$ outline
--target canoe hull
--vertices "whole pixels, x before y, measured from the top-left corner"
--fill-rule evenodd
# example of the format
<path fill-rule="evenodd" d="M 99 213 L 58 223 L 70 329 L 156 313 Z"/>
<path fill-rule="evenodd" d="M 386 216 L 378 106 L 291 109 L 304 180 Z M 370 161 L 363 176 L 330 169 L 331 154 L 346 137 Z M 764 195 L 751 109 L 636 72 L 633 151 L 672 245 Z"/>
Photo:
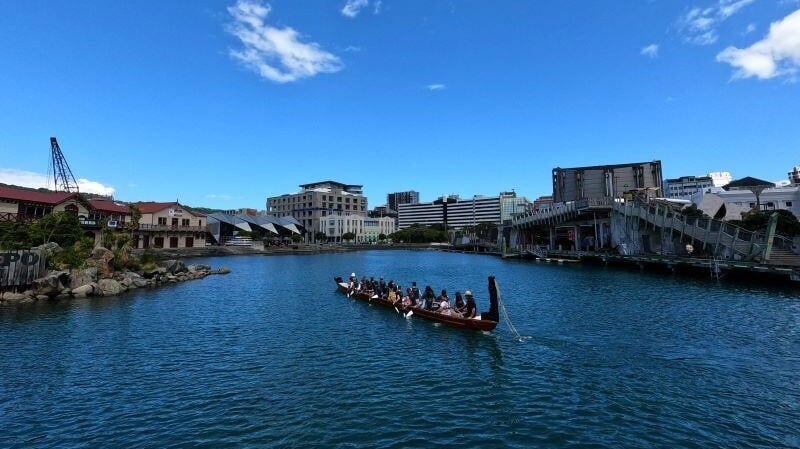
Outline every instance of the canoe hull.
<path fill-rule="evenodd" d="M 438 312 L 430 311 L 417 307 L 407 307 L 399 309 L 404 312 L 412 311 L 412 318 L 419 318 L 434 322 L 440 323 L 449 327 L 461 329 L 481 331 L 491 331 L 497 326 L 497 322 L 488 320 L 473 319 L 444 315 Z M 366 293 L 356 292 L 349 297 L 390 309 L 395 309 L 395 305 L 392 302 L 382 298 L 372 297 Z M 343 282 L 337 282 L 337 289 L 342 293 L 346 294 L 349 288 L 347 284 Z"/>

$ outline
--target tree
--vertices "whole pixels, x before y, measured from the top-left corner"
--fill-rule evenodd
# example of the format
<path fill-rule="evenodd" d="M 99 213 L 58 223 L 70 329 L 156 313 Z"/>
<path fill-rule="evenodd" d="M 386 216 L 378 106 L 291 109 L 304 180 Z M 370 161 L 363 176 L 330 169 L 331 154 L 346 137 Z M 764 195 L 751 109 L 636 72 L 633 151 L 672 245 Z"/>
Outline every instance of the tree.
<path fill-rule="evenodd" d="M 748 230 L 755 231 L 765 231 L 770 217 L 774 213 L 778 214 L 776 233 L 785 236 L 792 237 L 796 235 L 800 235 L 800 223 L 796 217 L 791 212 L 786 210 L 766 211 L 761 211 L 753 210 L 742 214 L 742 220 L 733 220 L 729 223 L 740 226 Z"/>
<path fill-rule="evenodd" d="M 83 237 L 83 232 L 76 214 L 66 211 L 56 212 L 44 216 L 32 224 L 30 228 L 30 234 L 33 241 L 39 244 L 54 242 L 58 244 L 62 247 L 72 246 Z"/>
<path fill-rule="evenodd" d="M 320 241 L 326 241 L 327 239 L 327 235 L 323 232 L 319 231 L 315 233 L 315 240 L 319 242 Z"/>
<path fill-rule="evenodd" d="M 386 234 L 381 233 L 380 235 L 379 233 L 378 239 L 379 241 L 383 241 L 387 239 L 387 238 Z"/>
<path fill-rule="evenodd" d="M 302 241 L 303 239 L 303 237 L 301 235 L 297 234 L 292 234 L 291 239 L 294 243 L 298 243 Z"/>
<path fill-rule="evenodd" d="M 356 236 L 355 234 L 351 232 L 347 232 L 342 235 L 342 240 L 352 241 L 353 240 L 357 237 Z"/>
<path fill-rule="evenodd" d="M 696 205 L 692 204 L 683 208 L 680 212 L 684 217 L 689 218 L 709 218 L 702 210 L 698 209 Z"/>

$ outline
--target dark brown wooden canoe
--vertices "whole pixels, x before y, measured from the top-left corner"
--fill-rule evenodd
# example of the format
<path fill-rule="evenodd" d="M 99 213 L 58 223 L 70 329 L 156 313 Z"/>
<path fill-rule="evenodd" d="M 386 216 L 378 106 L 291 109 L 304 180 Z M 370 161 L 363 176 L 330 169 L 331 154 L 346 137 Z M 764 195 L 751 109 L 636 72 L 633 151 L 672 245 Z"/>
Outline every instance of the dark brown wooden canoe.
<path fill-rule="evenodd" d="M 451 327 L 463 329 L 482 331 L 491 331 L 498 325 L 497 321 L 483 319 L 463 318 L 456 316 L 449 316 L 434 311 L 430 311 L 417 307 L 407 307 L 398 309 L 405 314 L 411 310 L 411 318 L 420 318 L 439 323 Z M 394 310 L 395 306 L 391 301 L 366 293 L 356 292 L 349 297 Z M 348 284 L 340 278 L 336 278 L 337 289 L 346 295 L 349 289 Z"/>

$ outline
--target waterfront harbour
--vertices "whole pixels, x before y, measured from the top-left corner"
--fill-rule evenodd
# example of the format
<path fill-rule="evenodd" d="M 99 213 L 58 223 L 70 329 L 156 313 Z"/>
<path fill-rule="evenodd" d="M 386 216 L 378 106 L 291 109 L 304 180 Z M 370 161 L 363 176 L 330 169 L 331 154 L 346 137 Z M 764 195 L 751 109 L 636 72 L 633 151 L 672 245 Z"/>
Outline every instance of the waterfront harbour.
<path fill-rule="evenodd" d="M 197 259 L 192 262 L 231 266 L 232 274 L 118 296 L 0 308 L 0 337 L 6 346 L 0 361 L 0 446 L 14 448 L 97 447 L 515 447 L 724 447 L 775 448 L 800 446 L 800 354 L 796 332 L 800 316 L 800 293 L 795 289 L 724 284 L 708 279 L 673 277 L 577 264 L 558 265 L 434 251 L 364 251 L 281 257 L 242 256 Z M 388 277 L 409 286 L 411 280 L 450 292 L 472 288 L 481 309 L 487 308 L 486 275 L 495 274 L 512 321 L 525 340 L 519 342 L 503 321 L 493 333 L 463 332 L 402 316 L 337 293 L 330 279 L 351 273 Z"/>

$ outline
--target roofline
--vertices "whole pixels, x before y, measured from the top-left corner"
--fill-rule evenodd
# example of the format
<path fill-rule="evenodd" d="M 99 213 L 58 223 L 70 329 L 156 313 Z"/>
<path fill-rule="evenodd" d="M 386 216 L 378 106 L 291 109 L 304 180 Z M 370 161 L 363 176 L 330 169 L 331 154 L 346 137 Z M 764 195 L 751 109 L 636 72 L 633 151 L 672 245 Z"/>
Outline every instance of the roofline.
<path fill-rule="evenodd" d="M 615 169 L 616 168 L 621 168 L 639 165 L 653 164 L 656 163 L 661 165 L 661 160 L 651 160 L 653 161 L 639 162 L 635 162 L 618 164 L 598 165 L 593 166 L 571 167 L 564 168 L 562 167 L 556 167 L 551 171 L 555 172 L 558 170 L 585 170 L 607 168 Z"/>
<path fill-rule="evenodd" d="M 324 184 L 333 184 L 342 186 L 347 187 L 352 187 L 363 188 L 363 185 L 349 184 L 331 180 L 324 181 L 316 182 L 304 184 L 298 186 L 305 189 L 311 187 L 309 186 L 314 186 Z"/>

